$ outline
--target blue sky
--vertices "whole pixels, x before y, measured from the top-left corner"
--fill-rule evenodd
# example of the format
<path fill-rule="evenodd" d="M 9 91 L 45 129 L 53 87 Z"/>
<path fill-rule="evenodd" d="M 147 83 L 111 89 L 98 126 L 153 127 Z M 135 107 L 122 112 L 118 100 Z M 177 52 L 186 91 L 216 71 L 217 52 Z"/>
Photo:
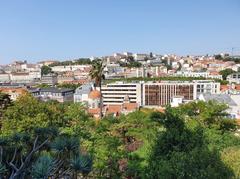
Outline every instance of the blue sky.
<path fill-rule="evenodd" d="M 181 55 L 194 54 L 211 54 L 226 51 L 231 52 L 231 48 L 234 47 L 236 52 L 240 52 L 240 0 L 144 0 L 37 0 L 0 0 L 0 64 L 6 64 L 16 59 L 34 62 L 44 59 L 58 59 L 62 60 L 72 58 L 107 55 L 117 52 L 129 51 L 136 52 L 151 52 L 163 54 L 168 53 L 173 53 Z"/>

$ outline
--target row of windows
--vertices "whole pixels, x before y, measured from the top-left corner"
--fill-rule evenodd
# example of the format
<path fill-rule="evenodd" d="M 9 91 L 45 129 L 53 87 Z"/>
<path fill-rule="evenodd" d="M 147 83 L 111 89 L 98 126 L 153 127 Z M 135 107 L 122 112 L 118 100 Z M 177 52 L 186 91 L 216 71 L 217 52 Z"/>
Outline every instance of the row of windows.
<path fill-rule="evenodd" d="M 121 87 L 119 88 L 124 87 L 136 87 L 136 85 L 106 85 L 109 87 Z"/>
<path fill-rule="evenodd" d="M 102 98 L 107 99 L 124 99 L 124 97 L 105 97 L 105 96 Z M 128 99 L 136 99 L 136 97 L 131 97 Z"/>
<path fill-rule="evenodd" d="M 102 89 L 102 91 L 136 91 L 136 89 Z"/>
<path fill-rule="evenodd" d="M 179 95 L 184 96 L 185 99 L 189 100 L 193 99 L 193 85 L 172 86 L 167 85 L 169 86 L 152 85 L 152 86 L 145 87 L 145 104 L 148 105 L 164 105 L 169 104 L 172 97 L 176 95 Z"/>
<path fill-rule="evenodd" d="M 105 103 L 117 103 L 121 104 L 123 102 L 121 101 L 102 101 Z M 130 103 L 135 103 L 135 101 L 130 101 Z"/>
<path fill-rule="evenodd" d="M 124 94 L 120 93 L 103 93 L 103 95 L 137 95 L 134 93 L 122 93 Z"/>

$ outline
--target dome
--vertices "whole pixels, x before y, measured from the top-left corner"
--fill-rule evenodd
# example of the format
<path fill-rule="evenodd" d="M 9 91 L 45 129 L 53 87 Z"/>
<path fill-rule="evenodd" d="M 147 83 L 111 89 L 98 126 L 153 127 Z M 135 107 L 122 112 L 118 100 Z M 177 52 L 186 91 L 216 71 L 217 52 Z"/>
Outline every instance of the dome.
<path fill-rule="evenodd" d="M 101 94 L 98 90 L 94 90 L 89 93 L 89 98 L 93 99 L 97 99 L 101 98 Z"/>

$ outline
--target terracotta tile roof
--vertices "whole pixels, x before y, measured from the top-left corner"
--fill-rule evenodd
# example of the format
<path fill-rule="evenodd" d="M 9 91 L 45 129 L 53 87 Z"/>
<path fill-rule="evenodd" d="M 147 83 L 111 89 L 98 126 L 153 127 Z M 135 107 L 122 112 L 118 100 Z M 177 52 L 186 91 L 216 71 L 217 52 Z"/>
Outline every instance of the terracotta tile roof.
<path fill-rule="evenodd" d="M 123 112 L 130 112 L 136 110 L 138 108 L 138 104 L 136 103 L 122 103 L 124 104 L 114 105 L 107 105 L 105 109 L 106 109 L 106 114 L 119 114 Z"/>
<path fill-rule="evenodd" d="M 235 85 L 235 89 L 238 90 L 240 90 L 240 85 Z"/>
<path fill-rule="evenodd" d="M 123 105 L 123 109 L 127 111 L 132 111 L 138 108 L 138 107 L 137 103 L 124 103 Z"/>
<path fill-rule="evenodd" d="M 17 93 L 22 94 L 27 92 L 27 90 L 22 88 L 0 88 L 0 92 L 7 93 Z"/>
<path fill-rule="evenodd" d="M 12 75 L 16 76 L 20 76 L 25 75 L 25 76 L 30 74 L 28 73 L 20 72 L 22 73 L 12 73 Z"/>
<path fill-rule="evenodd" d="M 229 86 L 227 85 L 221 85 L 220 88 L 221 91 L 225 91 L 229 89 Z"/>
<path fill-rule="evenodd" d="M 100 114 L 100 108 L 93 108 L 95 109 L 90 108 L 89 107 L 88 112 L 93 115 Z"/>
<path fill-rule="evenodd" d="M 211 75 L 219 75 L 219 72 L 215 71 L 210 72 Z"/>
<path fill-rule="evenodd" d="M 118 113 L 119 114 L 120 113 L 122 109 L 122 105 L 109 105 L 107 106 L 106 107 L 106 114 L 113 114 L 114 112 L 114 114 Z"/>

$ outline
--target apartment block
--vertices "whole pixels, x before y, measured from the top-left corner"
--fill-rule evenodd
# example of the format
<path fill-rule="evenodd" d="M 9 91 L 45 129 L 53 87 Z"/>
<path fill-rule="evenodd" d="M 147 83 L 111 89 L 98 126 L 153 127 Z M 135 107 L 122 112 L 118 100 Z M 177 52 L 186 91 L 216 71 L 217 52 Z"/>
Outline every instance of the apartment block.
<path fill-rule="evenodd" d="M 208 94 L 220 94 L 220 83 L 215 82 L 210 80 L 196 80 L 194 81 L 171 81 L 149 82 L 127 83 L 120 82 L 116 83 L 108 84 L 102 87 L 103 105 L 119 104 L 123 104 L 124 98 L 128 97 L 131 104 L 132 103 L 136 103 L 140 106 L 149 107 L 155 107 L 164 106 L 170 104 L 174 98 L 181 98 L 182 103 L 198 99 L 199 95 L 207 93 Z"/>
<path fill-rule="evenodd" d="M 231 83 L 233 83 L 240 84 L 240 73 L 234 73 L 232 74 L 227 76 L 227 80 Z"/>
<path fill-rule="evenodd" d="M 29 92 L 35 97 L 43 101 L 55 100 L 59 102 L 72 102 L 73 100 L 74 90 L 72 89 L 60 88 L 56 88 L 53 87 L 49 88 L 34 88 L 28 89 Z"/>
<path fill-rule="evenodd" d="M 137 103 L 138 105 L 142 105 L 142 90 L 143 84 L 141 83 L 128 83 L 118 82 L 116 83 L 108 84 L 102 87 L 103 104 L 106 105 L 117 104 L 121 104 L 124 102 L 124 98 L 128 97 L 131 104 L 132 103 Z"/>

